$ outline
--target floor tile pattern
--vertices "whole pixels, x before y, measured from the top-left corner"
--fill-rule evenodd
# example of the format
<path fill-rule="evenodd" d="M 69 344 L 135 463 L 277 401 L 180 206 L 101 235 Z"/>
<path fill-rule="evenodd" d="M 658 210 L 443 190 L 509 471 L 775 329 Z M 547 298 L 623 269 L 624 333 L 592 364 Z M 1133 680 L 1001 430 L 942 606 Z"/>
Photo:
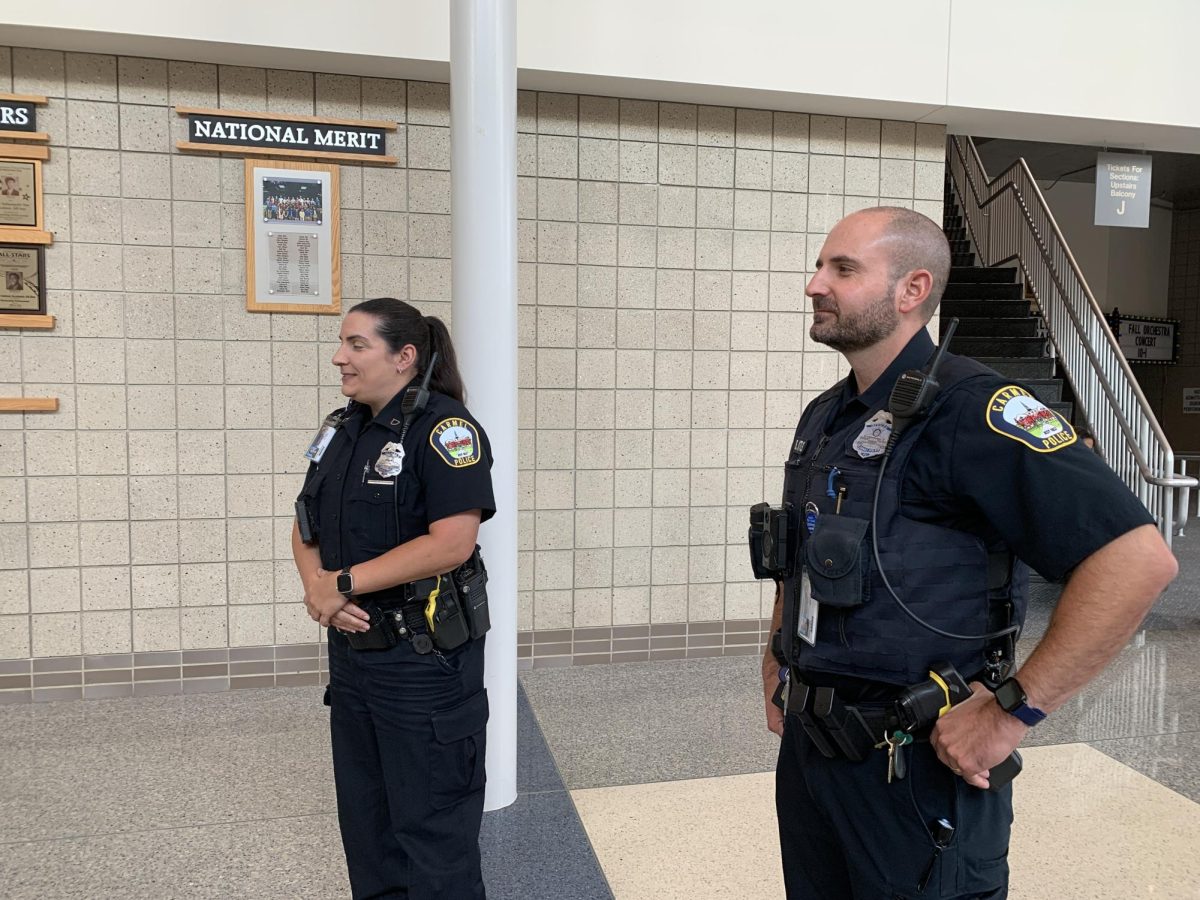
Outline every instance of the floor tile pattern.
<path fill-rule="evenodd" d="M 324 898 L 348 896 L 334 808 L 326 710 L 315 686 L 187 696 L 164 696 L 0 706 L 0 893 L 6 898 Z M 729 656 L 539 669 L 523 672 L 518 703 L 518 800 L 508 809 L 486 814 L 482 834 L 485 874 L 492 900 L 781 897 L 773 805 L 773 768 L 778 742 L 764 727 L 757 657 Z M 1094 683 L 1030 734 L 1016 796 L 1018 822 L 1012 847 L 1013 900 L 1194 897 L 1200 878 L 1200 641 L 1200 536 L 1176 543 L 1185 571 L 1127 648 Z M 1036 584 L 1021 653 L 1030 652 L 1050 618 L 1059 588 Z"/>

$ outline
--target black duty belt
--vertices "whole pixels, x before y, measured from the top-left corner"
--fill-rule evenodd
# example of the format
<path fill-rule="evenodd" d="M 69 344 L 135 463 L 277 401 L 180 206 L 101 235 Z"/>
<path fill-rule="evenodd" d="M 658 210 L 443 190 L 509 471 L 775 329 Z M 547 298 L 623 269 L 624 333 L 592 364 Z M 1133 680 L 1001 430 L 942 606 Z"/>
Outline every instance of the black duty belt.
<path fill-rule="evenodd" d="M 411 585 L 403 585 L 400 589 L 384 597 L 364 603 L 364 609 L 370 616 L 368 632 L 347 632 L 346 637 L 351 648 L 357 650 L 379 650 L 390 649 L 402 641 L 409 641 L 416 652 L 423 655 L 433 651 L 433 642 L 428 630 L 421 604 L 409 596 Z"/>
<path fill-rule="evenodd" d="M 893 702 L 889 700 L 846 702 L 833 687 L 811 685 L 793 676 L 786 694 L 785 714 L 796 716 L 808 737 L 820 752 L 827 758 L 844 758 L 854 761 L 864 761 L 883 739 L 898 726 Z"/>

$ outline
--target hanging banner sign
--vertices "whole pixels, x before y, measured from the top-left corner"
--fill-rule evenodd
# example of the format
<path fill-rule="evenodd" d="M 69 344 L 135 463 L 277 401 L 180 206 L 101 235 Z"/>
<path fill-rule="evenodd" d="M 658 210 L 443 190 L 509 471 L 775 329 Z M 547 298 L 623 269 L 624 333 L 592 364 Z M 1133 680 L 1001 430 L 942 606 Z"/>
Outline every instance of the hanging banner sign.
<path fill-rule="evenodd" d="M 1094 224 L 1106 226 L 1149 228 L 1149 222 L 1152 158 L 1147 155 L 1119 154 L 1101 152 L 1097 158 L 1097 168 Z"/>
<path fill-rule="evenodd" d="M 1173 364 L 1177 362 L 1178 350 L 1178 322 L 1173 320 L 1120 315 L 1115 321 L 1110 321 L 1113 332 L 1126 359 L 1132 363 Z"/>
<path fill-rule="evenodd" d="M 365 162 L 396 163 L 398 158 L 386 154 L 386 133 L 397 128 L 395 123 L 376 121 L 355 121 L 306 116 L 285 116 L 247 112 L 214 110 L 177 107 L 175 112 L 188 118 L 188 139 L 177 143 L 179 149 L 242 153 L 246 155 L 285 155 L 346 160 L 359 159 Z"/>

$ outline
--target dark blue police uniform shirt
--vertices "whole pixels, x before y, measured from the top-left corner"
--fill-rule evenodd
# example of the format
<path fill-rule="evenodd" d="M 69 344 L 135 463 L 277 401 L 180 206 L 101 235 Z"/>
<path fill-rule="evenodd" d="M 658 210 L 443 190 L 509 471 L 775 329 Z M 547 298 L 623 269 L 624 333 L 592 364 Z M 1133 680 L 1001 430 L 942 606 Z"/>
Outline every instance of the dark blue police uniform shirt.
<path fill-rule="evenodd" d="M 935 411 L 911 457 L 901 485 L 902 511 L 906 516 L 976 534 L 987 543 L 1001 538 L 1012 552 L 1048 580 L 1061 580 L 1081 561 L 1114 539 L 1142 525 L 1155 522 L 1146 509 L 1102 459 L 1079 440 L 1044 453 L 989 427 L 989 408 L 998 389 L 1018 384 L 997 373 L 994 377 L 977 378 L 958 388 Z M 852 373 L 842 384 L 839 409 L 826 431 L 845 426 L 869 410 L 885 408 L 896 379 L 906 370 L 924 368 L 930 361 L 935 347 L 926 329 L 915 335 L 883 374 L 860 396 Z"/>
<path fill-rule="evenodd" d="M 312 505 L 323 569 L 334 571 L 375 558 L 397 546 L 429 532 L 429 523 L 473 509 L 480 509 L 484 522 L 496 512 L 490 474 L 492 455 L 487 435 L 463 404 L 445 395 L 431 392 L 426 409 L 415 418 L 403 440 L 404 458 L 399 462 L 394 451 L 403 429 L 403 390 L 373 418 L 368 406 L 357 404 L 342 421 L 319 463 L 310 466 L 303 493 L 315 492 L 316 500 Z"/>

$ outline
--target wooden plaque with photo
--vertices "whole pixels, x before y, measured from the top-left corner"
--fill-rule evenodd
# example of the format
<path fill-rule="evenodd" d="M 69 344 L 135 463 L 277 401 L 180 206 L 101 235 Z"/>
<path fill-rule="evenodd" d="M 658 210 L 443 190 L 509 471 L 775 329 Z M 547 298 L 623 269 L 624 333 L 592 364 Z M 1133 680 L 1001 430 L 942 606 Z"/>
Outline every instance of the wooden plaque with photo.
<path fill-rule="evenodd" d="M 336 165 L 246 159 L 247 310 L 252 311 L 340 315 L 341 307 L 339 217 L 339 171 Z"/>
<path fill-rule="evenodd" d="M 16 314 L 39 315 L 44 314 L 46 310 L 44 275 L 44 248 L 34 245 L 18 245 L 0 244 L 0 314 Z"/>
<path fill-rule="evenodd" d="M 51 243 L 53 237 L 44 230 L 44 217 L 41 161 L 0 157 L 0 241 L 22 243 L 45 244 Z M 5 151 L 0 144 L 0 155 Z"/>

